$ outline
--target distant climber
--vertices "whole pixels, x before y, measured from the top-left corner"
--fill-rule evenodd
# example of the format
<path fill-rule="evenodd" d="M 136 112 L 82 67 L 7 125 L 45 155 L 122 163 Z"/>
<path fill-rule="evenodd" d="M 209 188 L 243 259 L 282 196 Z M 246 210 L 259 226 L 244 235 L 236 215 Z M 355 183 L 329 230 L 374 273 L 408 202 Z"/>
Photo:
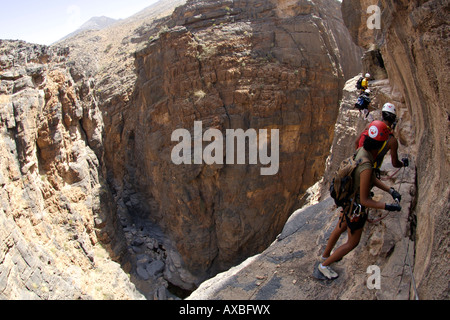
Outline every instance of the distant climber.
<path fill-rule="evenodd" d="M 389 150 L 391 153 L 391 160 L 392 164 L 395 168 L 408 167 L 409 165 L 409 158 L 403 158 L 400 162 L 398 155 L 398 141 L 395 137 L 393 133 L 393 129 L 395 128 L 397 121 L 397 115 L 395 106 L 391 103 L 387 103 L 383 106 L 382 113 L 382 121 L 388 128 L 390 133 L 387 141 L 383 144 L 375 157 L 374 167 L 379 177 L 379 171 L 381 167 L 384 157 Z M 368 125 L 355 142 L 355 148 L 357 149 L 363 147 L 364 141 L 368 135 L 368 130 L 370 125 Z"/>
<path fill-rule="evenodd" d="M 365 117 L 367 119 L 370 113 L 369 108 L 369 106 L 371 102 L 370 93 L 371 93 L 370 89 L 366 89 L 358 98 L 357 102 L 355 104 L 355 108 L 359 110 Z"/>
<path fill-rule="evenodd" d="M 360 241 L 364 225 L 367 219 L 367 215 L 366 208 L 384 209 L 390 211 L 401 211 L 401 207 L 399 203 L 401 200 L 401 196 L 395 189 L 385 185 L 382 181 L 375 177 L 373 167 L 377 154 L 384 142 L 387 141 L 390 135 L 390 130 L 384 122 L 380 121 L 373 121 L 368 128 L 368 135 L 364 140 L 363 147 L 356 152 L 355 160 L 363 159 L 354 172 L 353 198 L 351 204 L 343 209 L 338 222 L 329 239 L 321 258 L 322 261 L 317 268 L 322 275 L 328 279 L 332 280 L 337 278 L 338 274 L 330 267 L 331 264 L 341 259 L 358 245 Z M 371 188 L 375 186 L 386 192 L 390 193 L 393 198 L 396 202 L 391 204 L 376 201 L 371 198 Z M 332 251 L 340 237 L 346 230 L 348 234 L 347 242 L 339 247 L 331 254 Z"/>
<path fill-rule="evenodd" d="M 369 88 L 369 81 L 371 76 L 368 72 L 367 74 L 366 72 L 365 77 L 361 77 L 357 82 L 356 87 L 362 93 Z"/>

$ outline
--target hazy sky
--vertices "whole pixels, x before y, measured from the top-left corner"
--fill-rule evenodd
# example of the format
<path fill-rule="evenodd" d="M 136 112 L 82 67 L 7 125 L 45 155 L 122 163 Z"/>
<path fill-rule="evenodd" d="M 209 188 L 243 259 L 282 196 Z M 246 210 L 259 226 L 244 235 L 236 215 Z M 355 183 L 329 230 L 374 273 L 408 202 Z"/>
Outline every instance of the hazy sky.
<path fill-rule="evenodd" d="M 158 1 L 156 0 L 53 0 L 29 0 L 25 1 L 17 0 L 0 0 L 0 39 L 18 39 L 33 43 L 46 44 L 48 45 L 58 40 L 77 29 L 84 23 L 94 16 L 106 16 L 117 19 L 122 18 L 126 18 Z"/>

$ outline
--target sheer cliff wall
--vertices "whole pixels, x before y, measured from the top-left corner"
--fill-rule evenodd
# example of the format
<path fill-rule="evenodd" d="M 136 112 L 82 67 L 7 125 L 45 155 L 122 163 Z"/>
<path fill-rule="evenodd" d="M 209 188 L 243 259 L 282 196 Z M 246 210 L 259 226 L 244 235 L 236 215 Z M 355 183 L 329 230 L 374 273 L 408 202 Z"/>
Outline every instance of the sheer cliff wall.
<path fill-rule="evenodd" d="M 339 18 L 339 2 L 329 1 L 313 3 L 309 1 L 188 1 L 186 5 L 176 9 L 172 16 L 155 27 L 141 29 L 142 38 L 149 40 L 136 54 L 136 84 L 126 101 L 111 102 L 102 106 L 105 113 L 105 158 L 110 180 L 118 197 L 124 199 L 124 208 L 128 213 L 148 219 L 159 225 L 171 240 L 167 253 L 165 275 L 171 282 L 190 290 L 205 279 L 236 264 L 267 247 L 281 230 L 288 217 L 299 205 L 299 197 L 323 175 L 325 162 L 332 140 L 345 76 L 342 66 L 349 56 L 358 55 L 359 49 L 352 44 Z M 176 144 L 170 140 L 175 129 L 188 129 L 193 135 L 194 121 L 203 121 L 203 130 L 214 128 L 225 134 L 227 129 L 280 129 L 280 164 L 278 173 L 273 176 L 260 176 L 260 165 L 240 165 L 204 165 L 192 164 L 177 166 L 171 161 L 171 152 Z M 347 73 L 357 73 L 361 66 L 356 61 L 351 68 L 347 62 Z"/>
<path fill-rule="evenodd" d="M 448 86 L 449 80 L 449 1 L 440 0 L 432 1 L 370 1 L 344 0 L 342 6 L 344 20 L 356 43 L 366 49 L 380 49 L 391 85 L 401 92 L 405 99 L 405 103 L 411 115 L 411 128 L 414 140 L 406 143 L 415 144 L 416 148 L 410 148 L 409 152 L 416 157 L 418 195 L 417 204 L 414 210 L 417 217 L 416 250 L 414 271 L 418 285 L 419 295 L 426 299 L 449 298 L 449 282 L 441 278 L 449 272 L 449 211 L 450 206 L 449 197 L 450 193 L 449 176 L 450 169 L 449 120 L 450 111 L 448 106 L 449 92 Z M 377 5 L 380 9 L 381 28 L 371 30 L 367 28 L 366 8 L 370 5 Z"/>
<path fill-rule="evenodd" d="M 119 261 L 124 255 L 125 244 L 123 234 L 117 224 L 112 197 L 108 189 L 101 165 L 102 122 L 100 112 L 92 96 L 92 83 L 89 78 L 75 72 L 68 62 L 68 48 L 52 48 L 15 41 L 0 41 L 0 146 L 2 150 L 0 165 L 0 299 L 139 299 L 141 296 L 130 282 L 119 264 L 111 260 Z"/>
<path fill-rule="evenodd" d="M 300 206 L 305 191 L 323 175 L 345 80 L 360 71 L 360 48 L 353 44 L 341 18 L 339 1 L 229 0 L 225 1 L 190 1 L 174 10 L 173 5 L 185 2 L 161 1 L 158 9 L 146 11 L 99 31 L 85 31 L 50 47 L 29 44 L 19 41 L 1 41 L 0 46 L 0 143 L 5 152 L 1 157 L 0 190 L 0 293 L 2 298 L 61 299 L 134 299 L 147 298 L 168 299 L 170 283 L 190 291 L 204 280 L 263 250 L 273 241 L 292 212 Z M 203 121 L 203 131 L 213 128 L 225 134 L 227 129 L 280 129 L 280 164 L 276 176 L 260 176 L 262 164 L 248 165 L 174 165 L 170 153 L 176 144 L 170 140 L 174 129 L 194 130 L 194 121 Z"/>

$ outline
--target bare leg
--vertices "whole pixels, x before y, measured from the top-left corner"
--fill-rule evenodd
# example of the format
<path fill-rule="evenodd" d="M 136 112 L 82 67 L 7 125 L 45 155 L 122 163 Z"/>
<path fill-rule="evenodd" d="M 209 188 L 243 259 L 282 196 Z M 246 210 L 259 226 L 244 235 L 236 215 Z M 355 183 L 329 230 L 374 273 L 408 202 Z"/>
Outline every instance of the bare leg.
<path fill-rule="evenodd" d="M 346 231 L 347 229 L 347 224 L 344 218 L 342 212 L 341 214 L 337 224 L 335 228 L 332 232 L 329 239 L 328 240 L 327 245 L 323 254 L 322 253 L 322 257 L 326 258 L 330 257 L 331 252 L 339 239 L 342 233 Z"/>
<path fill-rule="evenodd" d="M 362 234 L 363 228 L 360 229 L 355 231 L 352 234 L 349 228 L 348 231 L 348 238 L 346 243 L 342 245 L 337 249 L 335 251 L 331 256 L 322 263 L 323 266 L 328 266 L 334 262 L 338 261 L 339 260 L 355 248 L 359 243 Z"/>

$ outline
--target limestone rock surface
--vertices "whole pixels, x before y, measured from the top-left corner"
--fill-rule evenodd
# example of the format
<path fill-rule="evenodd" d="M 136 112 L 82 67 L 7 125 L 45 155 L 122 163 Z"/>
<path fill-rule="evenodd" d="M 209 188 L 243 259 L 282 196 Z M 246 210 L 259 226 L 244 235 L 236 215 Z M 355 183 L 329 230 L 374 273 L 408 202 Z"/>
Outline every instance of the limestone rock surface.
<path fill-rule="evenodd" d="M 11 299 L 137 299 L 142 297 L 127 277 L 118 262 L 123 252 L 120 239 L 123 235 L 117 227 L 115 215 L 111 208 L 111 199 L 100 164 L 100 151 L 102 123 L 99 110 L 91 96 L 90 81 L 84 78 L 76 82 L 67 66 L 68 49 L 58 47 L 49 47 L 29 44 L 19 41 L 2 41 L 0 43 L 0 146 L 3 151 L 0 157 L 0 239 L 0 298 Z"/>
<path fill-rule="evenodd" d="M 331 233 L 339 219 L 340 209 L 336 207 L 328 191 L 331 176 L 341 162 L 355 151 L 354 142 L 364 128 L 371 120 L 365 118 L 354 106 L 357 97 L 356 82 L 360 75 L 346 82 L 335 129 L 334 138 L 323 179 L 307 191 L 307 202 L 305 206 L 295 211 L 273 243 L 263 253 L 251 257 L 241 264 L 203 283 L 188 299 L 197 300 L 209 299 L 276 300 L 401 300 L 414 299 L 415 295 L 410 267 L 414 268 L 415 229 L 416 218 L 413 210 L 417 193 L 415 182 L 416 175 L 414 155 L 407 154 L 409 146 L 401 143 L 403 139 L 409 141 L 412 133 L 404 129 L 409 127 L 407 107 L 401 103 L 401 95 L 392 88 L 387 80 L 375 81 L 369 83 L 374 97 L 370 115 L 376 119 L 381 119 L 381 108 L 386 100 L 395 102 L 401 119 L 394 135 L 403 137 L 400 141 L 399 156 L 410 156 L 411 166 L 400 171 L 392 166 L 389 153 L 385 158 L 381 169 L 383 182 L 397 189 L 402 195 L 402 212 L 388 214 L 383 210 L 369 209 L 369 218 L 372 222 L 366 222 L 359 246 L 332 267 L 339 275 L 339 279 L 333 281 L 319 280 L 314 277 L 315 270 Z M 373 288 L 367 285 L 375 267 L 380 273 L 380 289 Z M 393 198 L 374 187 L 374 198 L 378 201 L 390 202 Z M 336 246 L 343 244 L 347 240 L 343 234 Z"/>
<path fill-rule="evenodd" d="M 185 6 L 178 7 L 170 18 L 138 30 L 146 42 L 140 43 L 135 56 L 136 80 L 124 98 L 109 100 L 101 105 L 105 115 L 105 159 L 109 180 L 117 197 L 123 199 L 128 213 L 148 219 L 160 226 L 169 240 L 165 276 L 178 286 L 191 289 L 207 278 L 236 264 L 267 247 L 280 231 L 291 213 L 296 209 L 304 192 L 322 176 L 331 142 L 345 75 L 343 58 L 359 50 L 343 32 L 344 28 L 338 14 L 333 16 L 332 12 L 339 12 L 339 6 L 333 1 L 201 1 L 188 1 Z M 261 165 L 226 165 L 189 164 L 178 166 L 172 162 L 171 153 L 176 144 L 170 140 L 175 129 L 188 129 L 193 135 L 194 121 L 202 121 L 204 131 L 213 127 L 224 134 L 227 129 L 280 129 L 280 161 L 278 174 L 274 176 L 260 176 Z M 348 73 L 360 71 L 357 61 L 352 67 L 346 64 Z"/>
<path fill-rule="evenodd" d="M 449 14 L 450 2 L 446 0 L 420 1 L 400 1 L 382 0 L 375 3 L 379 6 L 381 15 L 381 30 L 363 31 L 368 16 L 363 13 L 369 1 L 361 0 L 343 0 L 342 8 L 344 20 L 355 42 L 366 49 L 378 48 L 381 53 L 391 85 L 404 97 L 410 118 L 411 141 L 416 145 L 410 148 L 410 152 L 416 155 L 418 194 L 417 205 L 414 209 L 417 219 L 416 249 L 414 273 L 417 279 L 419 295 L 425 299 L 446 299 L 449 295 L 449 280 L 443 280 L 442 276 L 449 273 L 449 258 L 448 254 L 449 242 L 450 185 L 449 180 L 450 165 L 449 130 L 449 111 L 448 102 L 450 91 L 448 87 L 449 79 Z"/>

